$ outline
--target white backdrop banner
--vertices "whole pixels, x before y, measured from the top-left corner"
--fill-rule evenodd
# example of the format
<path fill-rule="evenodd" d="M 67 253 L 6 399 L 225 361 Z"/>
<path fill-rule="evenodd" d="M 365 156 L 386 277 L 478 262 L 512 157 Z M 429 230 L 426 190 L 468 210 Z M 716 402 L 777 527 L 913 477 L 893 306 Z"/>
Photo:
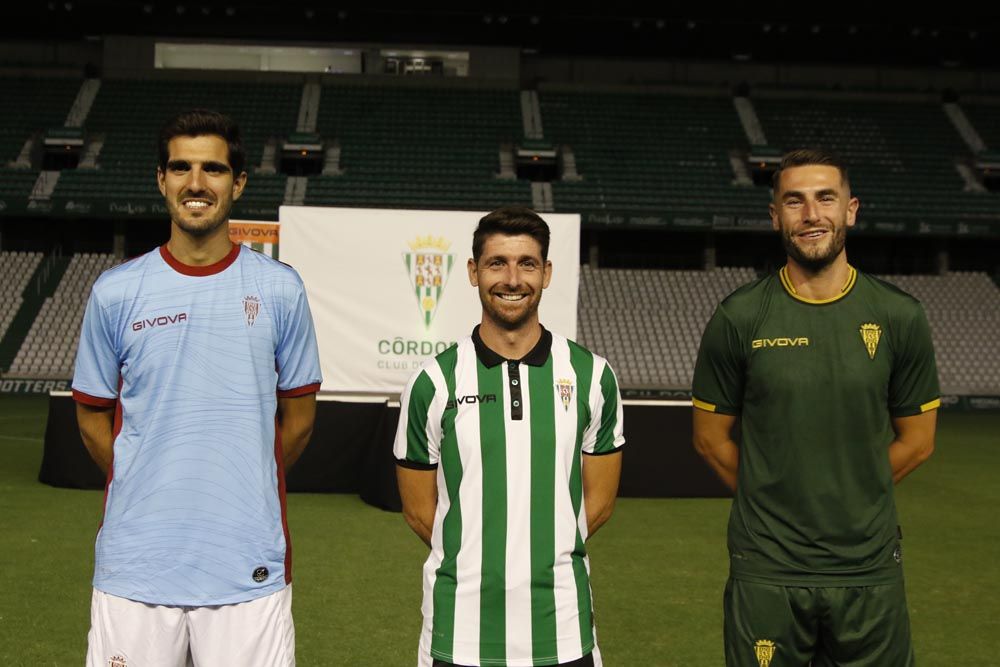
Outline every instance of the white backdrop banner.
<path fill-rule="evenodd" d="M 317 331 L 324 379 L 323 391 L 399 393 L 419 365 L 470 332 L 482 317 L 477 288 L 470 286 L 466 265 L 471 255 L 472 233 L 484 212 L 362 209 L 283 206 L 279 209 L 280 233 L 280 259 L 296 268 L 304 281 Z M 575 214 L 543 214 L 551 230 L 549 257 L 553 264 L 553 278 L 540 303 L 540 319 L 546 327 L 574 340 L 576 335 L 579 265 L 580 217 Z"/>

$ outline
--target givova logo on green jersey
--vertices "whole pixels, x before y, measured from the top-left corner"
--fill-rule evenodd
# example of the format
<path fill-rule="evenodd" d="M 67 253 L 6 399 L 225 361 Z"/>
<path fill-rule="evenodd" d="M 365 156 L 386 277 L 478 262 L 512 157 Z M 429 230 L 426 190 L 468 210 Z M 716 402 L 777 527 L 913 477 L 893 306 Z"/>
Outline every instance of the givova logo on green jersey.
<path fill-rule="evenodd" d="M 781 348 L 786 347 L 804 347 L 810 344 L 809 338 L 805 337 L 778 337 L 774 338 L 766 338 L 756 339 L 751 342 L 752 349 L 770 348 L 775 347 Z"/>
<path fill-rule="evenodd" d="M 438 308 L 455 261 L 455 254 L 448 253 L 451 243 L 442 237 L 434 237 L 429 235 L 417 238 L 409 242 L 410 252 L 403 253 L 404 261 L 425 328 L 429 328 Z"/>

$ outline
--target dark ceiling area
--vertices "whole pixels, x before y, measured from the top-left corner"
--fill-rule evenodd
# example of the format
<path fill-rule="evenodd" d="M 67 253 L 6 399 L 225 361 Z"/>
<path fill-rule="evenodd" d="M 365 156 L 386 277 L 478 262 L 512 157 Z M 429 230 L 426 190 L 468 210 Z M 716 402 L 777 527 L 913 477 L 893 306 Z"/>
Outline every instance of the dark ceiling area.
<path fill-rule="evenodd" d="M 767 63 L 836 63 L 981 69 L 1000 67 L 1000 21 L 975 17 L 932 22 L 915 19 L 888 19 L 858 16 L 836 19 L 719 16 L 651 12 L 649 3 L 578 2 L 567 9 L 546 2 L 485 4 L 473 10 L 469 4 L 429 7 L 344 4 L 305 0 L 231 0 L 227 2 L 188 0 L 37 0 L 0 9 L 0 37 L 7 39 L 73 40 L 109 34 L 141 35 L 183 38 L 219 38 L 336 43 L 368 42 L 394 44 L 484 45 L 516 47 L 544 55 L 730 60 Z"/>

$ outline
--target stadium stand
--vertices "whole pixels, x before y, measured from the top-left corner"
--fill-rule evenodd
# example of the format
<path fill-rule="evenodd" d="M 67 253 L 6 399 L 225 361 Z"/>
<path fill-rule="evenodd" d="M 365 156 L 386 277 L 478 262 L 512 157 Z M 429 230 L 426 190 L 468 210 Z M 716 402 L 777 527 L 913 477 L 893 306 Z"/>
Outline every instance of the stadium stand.
<path fill-rule="evenodd" d="M 546 138 L 558 145 L 568 145 L 573 149 L 581 182 L 553 182 L 554 209 L 562 212 L 627 211 L 674 215 L 709 214 L 761 216 L 767 205 L 767 189 L 733 186 L 734 175 L 730 163 L 730 153 L 748 144 L 729 96 L 701 97 L 662 93 L 585 92 L 553 87 L 541 87 L 539 95 Z"/>
<path fill-rule="evenodd" d="M 62 127 L 81 82 L 73 79 L 51 79 L 7 78 L 0 78 L 0 88 L 5 92 L 0 98 L 0 200 L 19 200 L 25 203 L 40 172 L 32 169 L 13 167 L 14 163 L 28 140 L 41 141 L 45 131 L 52 128 Z"/>
<path fill-rule="evenodd" d="M 978 103 L 968 103 L 962 102 L 961 107 L 989 149 L 994 150 L 1000 150 L 1000 105 L 990 105 Z"/>
<path fill-rule="evenodd" d="M 578 308 L 578 337 L 581 344 L 607 357 L 618 374 L 620 384 L 625 388 L 690 388 L 697 349 L 704 327 L 719 301 L 740 285 L 757 277 L 751 268 L 720 268 L 709 271 L 679 271 L 595 269 L 582 264 L 580 276 L 580 292 Z"/>
<path fill-rule="evenodd" d="M 862 201 L 861 217 L 891 221 L 922 221 L 995 220 L 1000 213 L 1000 195 L 983 192 L 964 192 L 964 183 L 954 164 L 970 152 L 939 104 L 862 98 L 848 99 L 833 96 L 822 99 L 804 98 L 754 98 L 754 104 L 770 144 L 785 149 L 802 146 L 824 145 L 838 152 L 852 170 L 852 188 Z"/>
<path fill-rule="evenodd" d="M 722 268 L 711 271 L 675 271 L 592 269 L 585 265 L 581 267 L 578 331 L 580 342 L 608 358 L 619 374 L 623 388 L 690 388 L 696 354 L 702 331 L 718 302 L 738 286 L 757 277 L 751 268 Z M 1000 394 L 1000 342 L 995 333 L 1000 326 L 1000 290 L 985 273 L 953 273 L 940 276 L 917 275 L 881 276 L 923 301 L 934 339 L 942 391 L 947 394 Z"/>
<path fill-rule="evenodd" d="M 305 200 L 307 205 L 330 206 L 383 206 L 403 208 L 487 209 L 506 204 L 531 205 L 530 183 L 496 178 L 501 143 L 519 142 L 522 130 L 518 90 L 510 88 L 449 88 L 375 85 L 360 82 L 356 85 L 324 85 L 317 129 L 326 140 L 336 140 L 341 148 L 341 175 L 310 177 Z"/>
<path fill-rule="evenodd" d="M 996 337 L 1000 325 L 1000 288 L 983 272 L 954 272 L 939 276 L 915 275 L 888 275 L 883 278 L 920 299 L 924 306 L 931 326 L 942 392 L 946 394 L 1000 394 L 1000 338 Z"/>
<path fill-rule="evenodd" d="M 267 206 L 275 210 L 283 201 L 286 177 L 280 174 L 254 174 L 254 167 L 259 165 L 268 139 L 290 133 L 295 129 L 301 92 L 301 85 L 259 83 L 255 84 L 195 81 L 163 81 L 107 80 L 103 84 L 86 122 L 87 132 L 105 134 L 105 142 L 97 161 L 99 169 L 65 170 L 52 196 L 77 200 L 112 199 L 134 200 L 162 204 L 162 198 L 156 187 L 155 178 L 157 132 L 164 121 L 176 112 L 193 108 L 211 108 L 230 115 L 241 125 L 247 158 L 247 171 L 252 175 L 253 183 L 234 207 L 234 214 L 239 217 L 241 209 L 254 206 Z"/>
<path fill-rule="evenodd" d="M 10 325 L 22 304 L 24 291 L 42 259 L 42 252 L 1 252 L 0 257 L 0 341 L 4 338 Z"/>
<path fill-rule="evenodd" d="M 74 255 L 53 296 L 45 300 L 14 360 L 6 377 L 57 378 L 72 378 L 79 333 L 85 308 L 91 287 L 99 274 L 117 262 L 111 254 L 83 254 Z"/>

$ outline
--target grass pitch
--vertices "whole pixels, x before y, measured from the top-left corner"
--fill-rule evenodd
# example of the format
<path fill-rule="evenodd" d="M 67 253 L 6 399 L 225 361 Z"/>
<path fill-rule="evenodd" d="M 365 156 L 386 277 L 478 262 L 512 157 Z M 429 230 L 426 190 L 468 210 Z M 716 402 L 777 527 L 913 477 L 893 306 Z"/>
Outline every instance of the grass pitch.
<path fill-rule="evenodd" d="M 944 414 L 940 417 L 937 453 L 898 488 L 897 501 L 904 528 L 908 599 L 918 660 L 925 665 L 997 665 L 1000 630 L 1000 524 L 995 515 L 1000 503 L 1000 414 Z M 614 518 L 590 543 L 598 636 L 608 667 L 684 666 L 711 667 L 723 664 L 721 645 L 721 595 L 727 571 L 725 528 L 729 507 L 728 500 L 620 499 Z M 300 666 L 414 666 L 420 622 L 420 569 L 427 550 L 397 515 L 376 509 L 349 495 L 291 494 L 289 512 L 294 551 L 294 605 Z M 81 665 L 85 654 L 94 540 L 103 502 L 101 492 L 58 489 L 37 483 L 48 398 L 1 396 L 0 401 L 0 575 L 0 665 Z"/>

